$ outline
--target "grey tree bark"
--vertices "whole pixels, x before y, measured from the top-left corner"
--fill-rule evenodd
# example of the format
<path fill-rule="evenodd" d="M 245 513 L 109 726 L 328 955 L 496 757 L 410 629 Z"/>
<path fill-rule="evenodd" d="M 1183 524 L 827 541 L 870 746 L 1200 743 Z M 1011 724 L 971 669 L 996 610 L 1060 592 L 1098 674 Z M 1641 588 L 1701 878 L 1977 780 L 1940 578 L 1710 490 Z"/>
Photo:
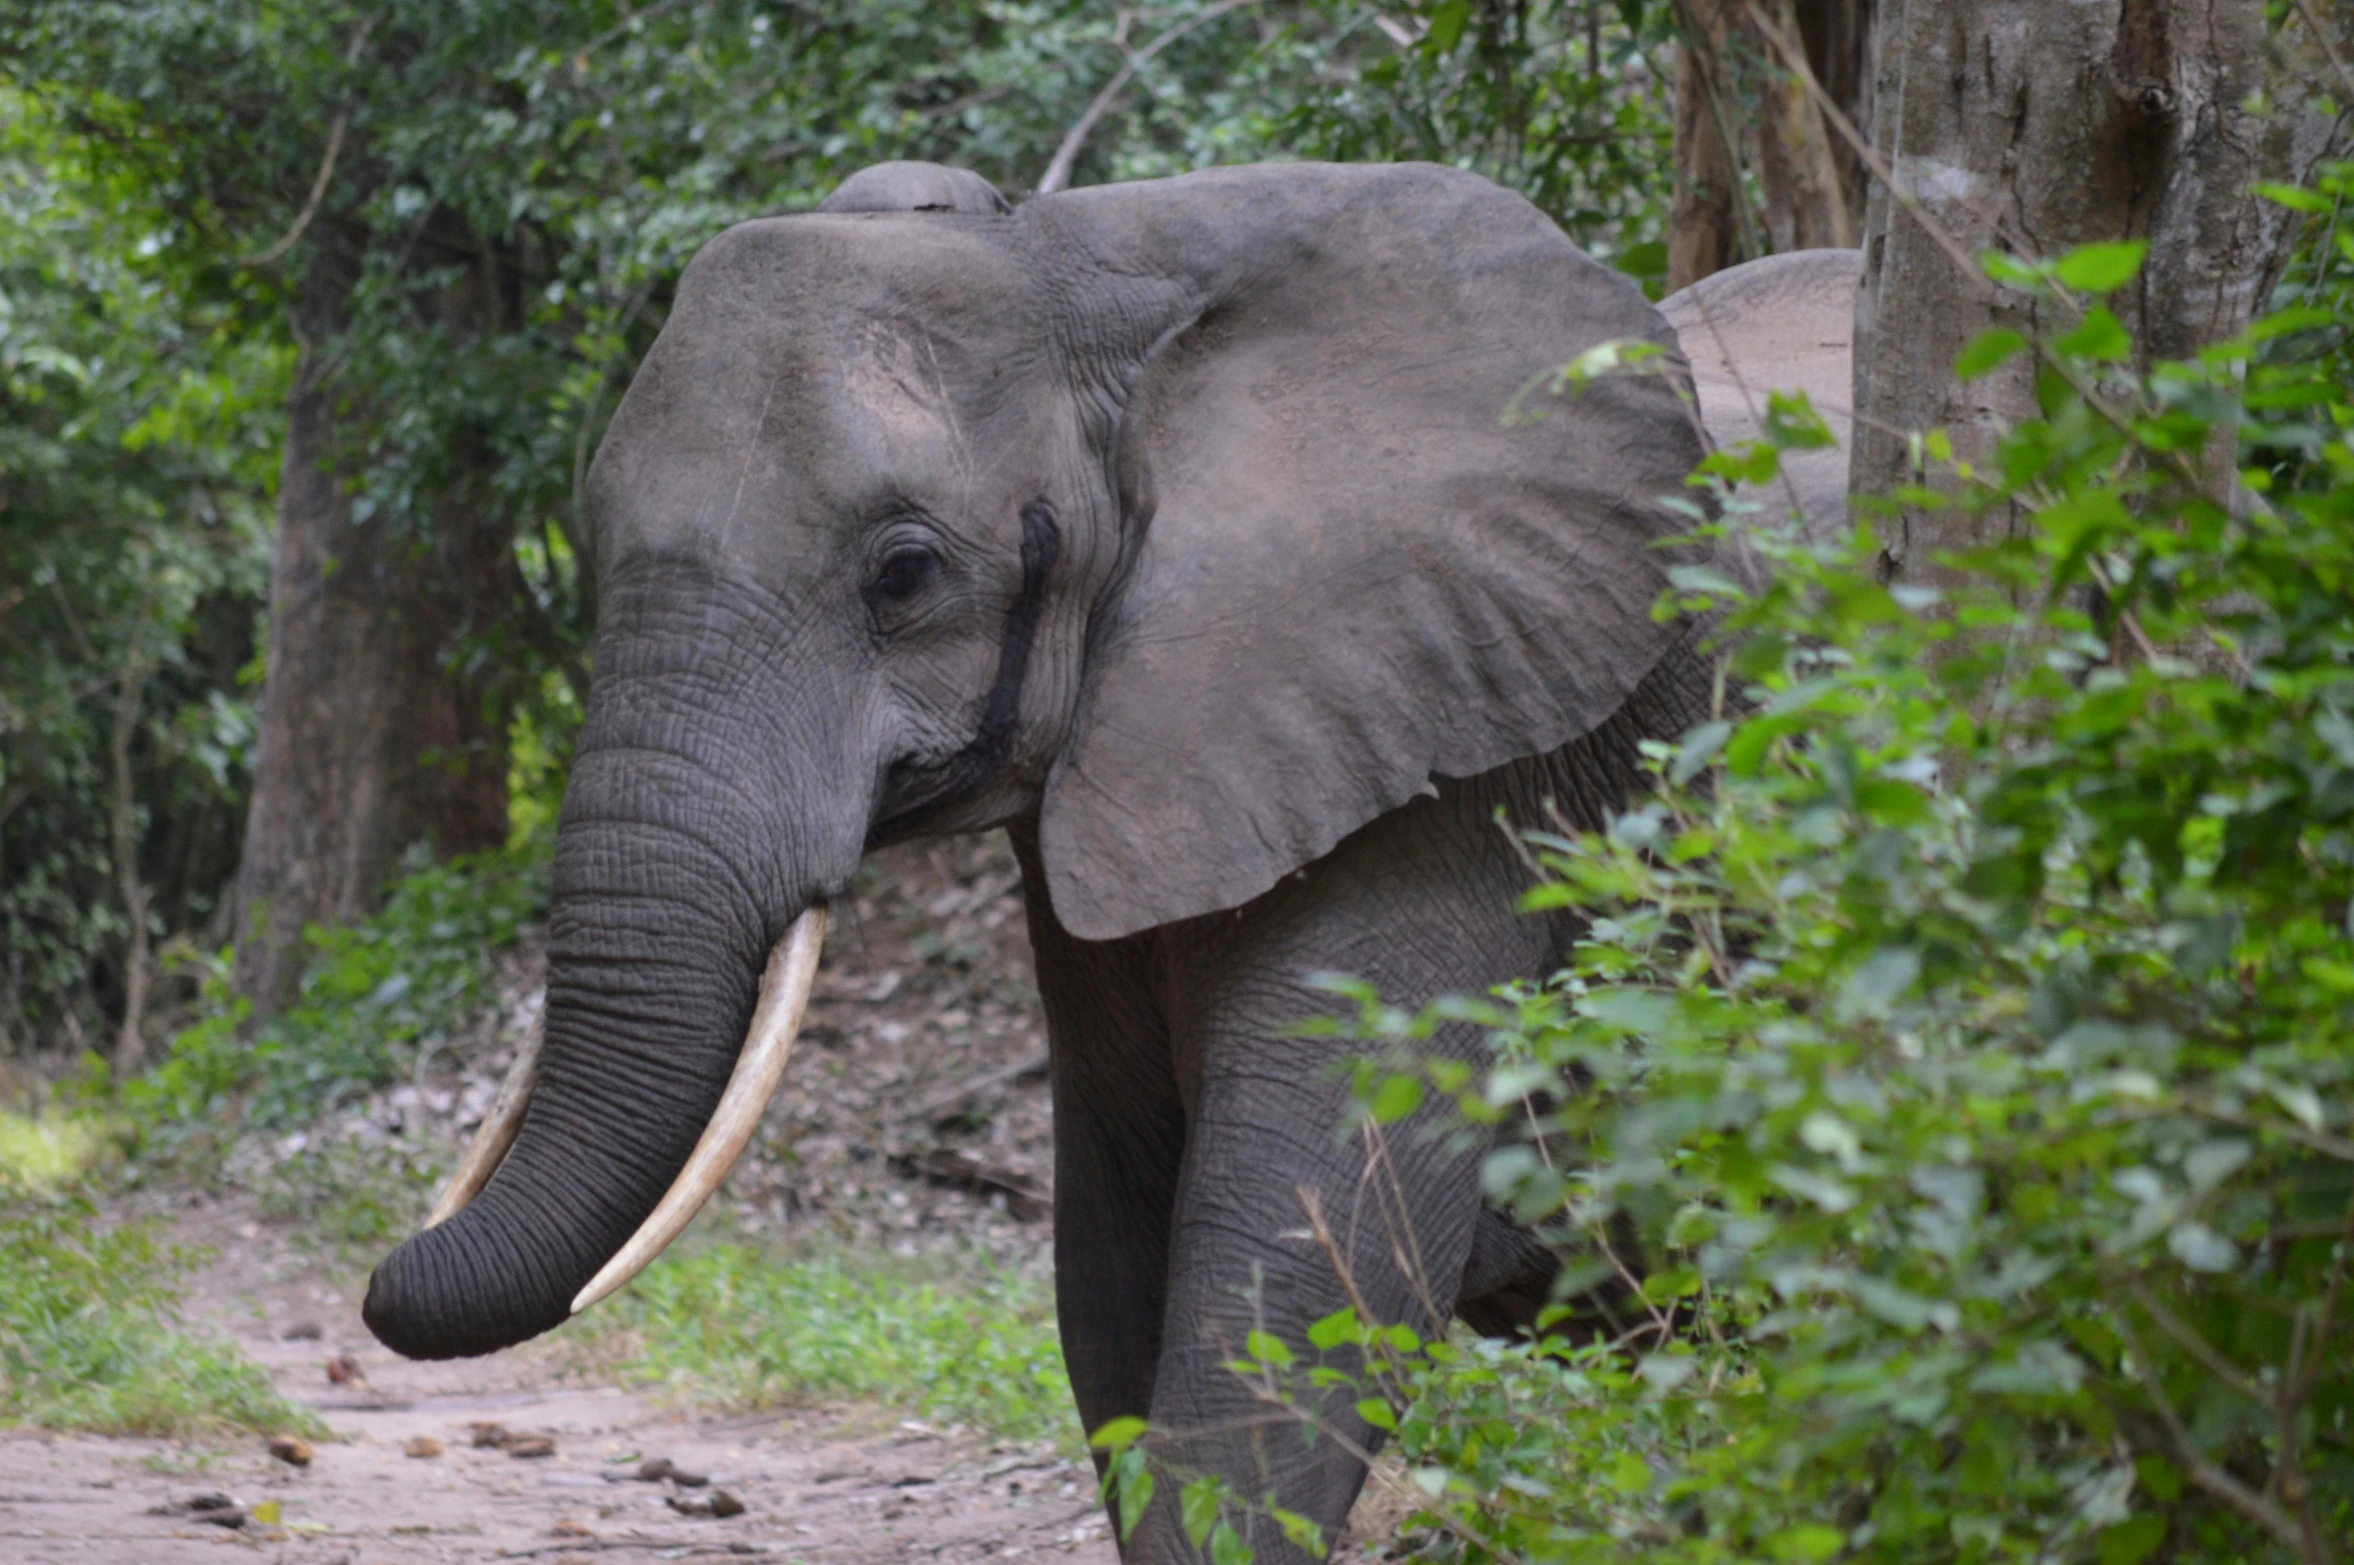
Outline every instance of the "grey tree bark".
<path fill-rule="evenodd" d="M 442 497 L 428 530 L 353 523 L 350 493 L 337 471 L 341 391 L 330 374 L 347 282 L 333 250 L 324 246 L 307 273 L 295 310 L 300 351 L 283 464 L 270 597 L 269 646 L 253 787 L 238 885 L 237 987 L 264 1015 L 289 1001 L 301 976 L 304 925 L 350 921 L 372 911 L 403 852 L 422 839 L 447 855 L 498 845 L 507 831 L 506 739 L 488 716 L 481 681 L 452 656 L 465 636 L 512 607 L 519 583 L 506 536 L 461 487 Z"/>
<path fill-rule="evenodd" d="M 1912 477 L 1912 434 L 1942 427 L 1963 460 L 1987 455 L 2003 428 L 2033 414 L 2033 364 L 2024 356 L 1966 386 L 1950 373 L 1956 355 L 1982 331 L 2004 325 L 2030 335 L 2069 325 L 2022 291 L 1996 286 L 1956 260 L 1991 250 L 2044 259 L 2086 242 L 2142 238 L 2151 248 L 2139 281 L 2111 301 L 2146 359 L 2185 357 L 2243 327 L 2271 289 L 2293 238 L 2291 214 L 2251 194 L 2255 181 L 2298 177 L 2345 134 L 2344 114 L 2316 108 L 2327 60 L 2309 10 L 2268 38 L 2262 0 L 1881 0 L 1874 142 L 1880 169 L 1867 205 L 1854 360 L 1857 425 L 1850 480 L 1857 493 L 1879 493 Z M 1885 539 L 1887 569 L 1924 574 L 1928 554 L 1972 545 L 2015 519 L 1912 514 Z"/>

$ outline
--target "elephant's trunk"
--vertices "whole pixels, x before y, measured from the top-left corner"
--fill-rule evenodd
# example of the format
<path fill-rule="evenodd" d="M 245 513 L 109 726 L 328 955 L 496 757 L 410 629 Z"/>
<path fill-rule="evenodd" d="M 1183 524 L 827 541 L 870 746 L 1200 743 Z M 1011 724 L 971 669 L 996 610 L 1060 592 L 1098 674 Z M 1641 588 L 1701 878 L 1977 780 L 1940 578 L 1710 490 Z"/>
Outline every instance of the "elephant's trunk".
<path fill-rule="evenodd" d="M 495 1156 L 501 1128 L 496 1114 L 477 1138 L 478 1196 L 454 1188 L 446 1217 L 395 1250 L 375 1271 L 362 1313 L 384 1344 L 412 1358 L 446 1358 L 487 1353 L 546 1331 L 642 1269 L 700 1208 L 756 1126 L 777 1081 L 814 974 L 824 923 L 822 904 L 805 908 L 778 944 L 754 1004 L 765 921 L 719 889 L 733 883 L 723 865 L 696 863 L 707 854 L 672 842 L 664 854 L 608 855 L 594 827 L 567 835 L 558 865 L 560 893 L 551 928 L 550 981 L 542 1060 L 506 1154 Z M 635 866 L 619 879 L 659 883 L 579 890 L 584 862 Z"/>

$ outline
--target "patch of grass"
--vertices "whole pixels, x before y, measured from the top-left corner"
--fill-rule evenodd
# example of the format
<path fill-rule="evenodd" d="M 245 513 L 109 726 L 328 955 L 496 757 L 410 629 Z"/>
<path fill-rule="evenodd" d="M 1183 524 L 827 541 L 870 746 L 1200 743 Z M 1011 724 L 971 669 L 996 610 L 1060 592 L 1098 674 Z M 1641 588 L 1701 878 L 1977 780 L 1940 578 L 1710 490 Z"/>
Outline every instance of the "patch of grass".
<path fill-rule="evenodd" d="M 194 1259 L 185 1252 L 159 1247 L 146 1224 L 101 1226 L 96 1208 L 80 1196 L 30 1202 L 0 1214 L 0 1423 L 109 1434 L 178 1437 L 217 1435 L 234 1430 L 326 1432 L 314 1417 L 282 1400 L 262 1371 L 229 1345 L 183 1331 L 178 1322 L 175 1287 Z"/>
<path fill-rule="evenodd" d="M 1076 1451 L 1080 1435 L 1058 1344 L 1050 1285 L 1040 1278 L 968 1255 L 903 1258 L 839 1244 L 781 1251 L 727 1243 L 662 1260 L 604 1309 L 584 1320 L 587 1352 L 606 1370 L 667 1387 L 684 1402 L 737 1409 L 861 1402 L 1011 1438 L 1053 1437 Z"/>
<path fill-rule="evenodd" d="M 298 1247 L 351 1263 L 374 1260 L 393 1242 L 419 1229 L 448 1170 L 443 1150 L 405 1141 L 370 1147 L 347 1141 L 310 1147 L 276 1163 L 253 1182 L 262 1218 L 292 1226 Z"/>
<path fill-rule="evenodd" d="M 47 1191 L 70 1183 L 87 1171 L 105 1148 L 107 1139 L 101 1126 L 89 1117 L 53 1111 L 30 1115 L 0 1109 L 0 1185 Z"/>

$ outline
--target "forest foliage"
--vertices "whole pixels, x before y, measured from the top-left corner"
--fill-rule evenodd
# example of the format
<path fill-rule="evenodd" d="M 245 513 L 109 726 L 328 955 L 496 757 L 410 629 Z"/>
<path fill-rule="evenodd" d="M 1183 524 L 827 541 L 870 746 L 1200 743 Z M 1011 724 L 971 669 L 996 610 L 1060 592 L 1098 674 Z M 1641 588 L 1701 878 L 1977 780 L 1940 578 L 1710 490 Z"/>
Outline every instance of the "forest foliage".
<path fill-rule="evenodd" d="M 1975 471 L 1928 438 L 1922 483 L 1869 506 L 1852 538 L 1812 545 L 1774 525 L 1778 451 L 1829 439 L 1804 405 L 1785 405 L 1770 442 L 1708 459 L 1728 517 L 1769 559 L 1764 587 L 1689 567 L 1664 609 L 1722 613 L 1726 693 L 1718 719 L 1649 749 L 1656 786 L 1597 831 L 1530 834 L 1544 877 L 1526 903 L 1601 910 L 1569 969 L 1508 995 L 1404 1011 L 1355 984 L 1356 1031 L 1378 1054 L 1463 1017 L 1492 1028 L 1494 1061 L 1366 1070 L 1365 1114 L 1393 1126 L 1434 1093 L 1474 1124 L 1526 1128 L 1487 1161 L 1489 1192 L 1558 1244 L 1572 1332 L 1537 1345 L 1430 1341 L 1343 1313 L 1309 1347 L 1256 1340 L 1237 1370 L 1303 1411 L 1321 1383 L 1353 1384 L 1371 1423 L 1398 1432 L 1436 1560 L 1512 1560 L 2337 1559 L 2354 1540 L 2354 561 L 2354 230 L 2341 217 L 2354 165 L 2336 165 L 2315 189 L 2272 193 L 2318 218 L 2274 312 L 2194 362 L 2133 370 L 2132 344 L 2102 299 L 2133 282 L 2142 247 L 2104 244 L 2043 264 L 1987 262 L 2074 323 L 2050 342 L 1990 332 L 1957 367 L 1964 378 L 2034 353 L 2042 408 Z M 1885 582 L 1873 529 L 1907 507 L 2016 512 L 2006 541 L 1953 560 L 1946 589 Z"/>
<path fill-rule="evenodd" d="M 694 248 L 738 218 L 808 208 L 857 167 L 895 156 L 960 162 L 1022 193 L 1130 55 L 1169 32 L 1078 153 L 1080 183 L 1268 157 L 1427 158 L 1475 167 L 1525 192 L 1598 253 L 1646 274 L 1660 270 L 1667 156 L 1662 64 L 1667 8 L 1634 0 L 1530 6 L 1180 3 L 1148 16 L 1068 0 L 817 8 L 760 0 L 657 4 L 425 0 L 251 9 L 202 0 L 39 0 L 0 18 L 0 187 L 11 220 L 0 227 L 0 801 L 0 1053 L 106 1047 L 126 1008 L 136 915 L 184 1005 L 202 983 L 187 958 L 237 934 L 231 887 L 252 768 L 272 502 L 307 288 L 337 290 L 323 362 L 355 524 L 424 540 L 441 494 L 462 487 L 511 545 L 521 590 L 456 650 L 518 759 L 555 759 L 512 780 L 519 810 L 545 819 L 578 708 L 593 611 L 571 541 L 587 459 Z M 486 272 L 499 298 L 469 313 L 451 301 Z"/>

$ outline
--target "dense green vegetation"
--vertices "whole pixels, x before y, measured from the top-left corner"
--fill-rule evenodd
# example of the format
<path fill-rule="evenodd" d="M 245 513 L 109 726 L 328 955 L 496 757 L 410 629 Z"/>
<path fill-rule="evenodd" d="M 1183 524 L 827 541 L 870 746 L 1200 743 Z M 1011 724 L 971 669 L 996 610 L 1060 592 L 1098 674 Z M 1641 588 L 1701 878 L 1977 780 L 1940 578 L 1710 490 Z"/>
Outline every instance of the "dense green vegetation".
<path fill-rule="evenodd" d="M 2100 298 L 2132 281 L 2140 248 L 2108 245 L 2006 273 L 2079 323 L 2049 344 L 1995 335 L 1970 350 L 1965 376 L 2023 351 L 2041 356 L 2044 417 L 2011 432 L 1990 470 L 1960 471 L 1929 441 L 1924 485 L 1881 506 L 2016 508 L 2023 526 L 1955 567 L 1950 590 L 1884 585 L 1869 520 L 1837 548 L 1807 547 L 1726 493 L 1771 560 L 1771 584 L 1754 596 L 1709 570 L 1682 579 L 1679 603 L 1724 611 L 1729 645 L 1723 716 L 1652 752 L 1658 785 L 1599 834 L 1533 835 L 1547 877 L 1528 902 L 1602 908 L 1573 968 L 1511 995 L 1406 1013 L 1359 989 L 1361 1035 L 1390 1047 L 1465 1014 L 1494 1028 L 1495 1067 L 1367 1073 L 1367 1112 L 1394 1121 L 1435 1090 L 1477 1122 L 1534 1125 L 1488 1164 L 1491 1192 L 1559 1238 L 1572 1291 L 1616 1303 L 1601 1342 L 1467 1347 L 1340 1316 L 1307 1345 L 1256 1341 L 1242 1370 L 1296 1403 L 1307 1356 L 1358 1348 L 1371 1421 L 1394 1429 L 1424 1496 L 1432 1559 L 2333 1559 L 2354 1539 L 2354 1049 L 2354 444 L 2354 234 L 2335 222 L 2354 167 L 2278 197 L 2324 216 L 2276 313 L 2195 363 L 2130 372 L 2130 344 Z M 1771 480 L 1775 449 L 1712 457 L 1716 479 Z M 1784 447 L 1826 438 L 1800 406 L 1778 423 Z"/>
<path fill-rule="evenodd" d="M 0 1425 L 29 1424 L 53 1429 L 177 1437 L 200 1436 L 230 1431 L 325 1433 L 314 1417 L 280 1398 L 264 1374 L 231 1347 L 182 1329 L 178 1319 L 178 1284 L 194 1258 L 158 1246 L 149 1227 L 137 1224 L 107 1226 L 86 1198 L 66 1197 L 14 1202 L 0 1218 Z"/>

